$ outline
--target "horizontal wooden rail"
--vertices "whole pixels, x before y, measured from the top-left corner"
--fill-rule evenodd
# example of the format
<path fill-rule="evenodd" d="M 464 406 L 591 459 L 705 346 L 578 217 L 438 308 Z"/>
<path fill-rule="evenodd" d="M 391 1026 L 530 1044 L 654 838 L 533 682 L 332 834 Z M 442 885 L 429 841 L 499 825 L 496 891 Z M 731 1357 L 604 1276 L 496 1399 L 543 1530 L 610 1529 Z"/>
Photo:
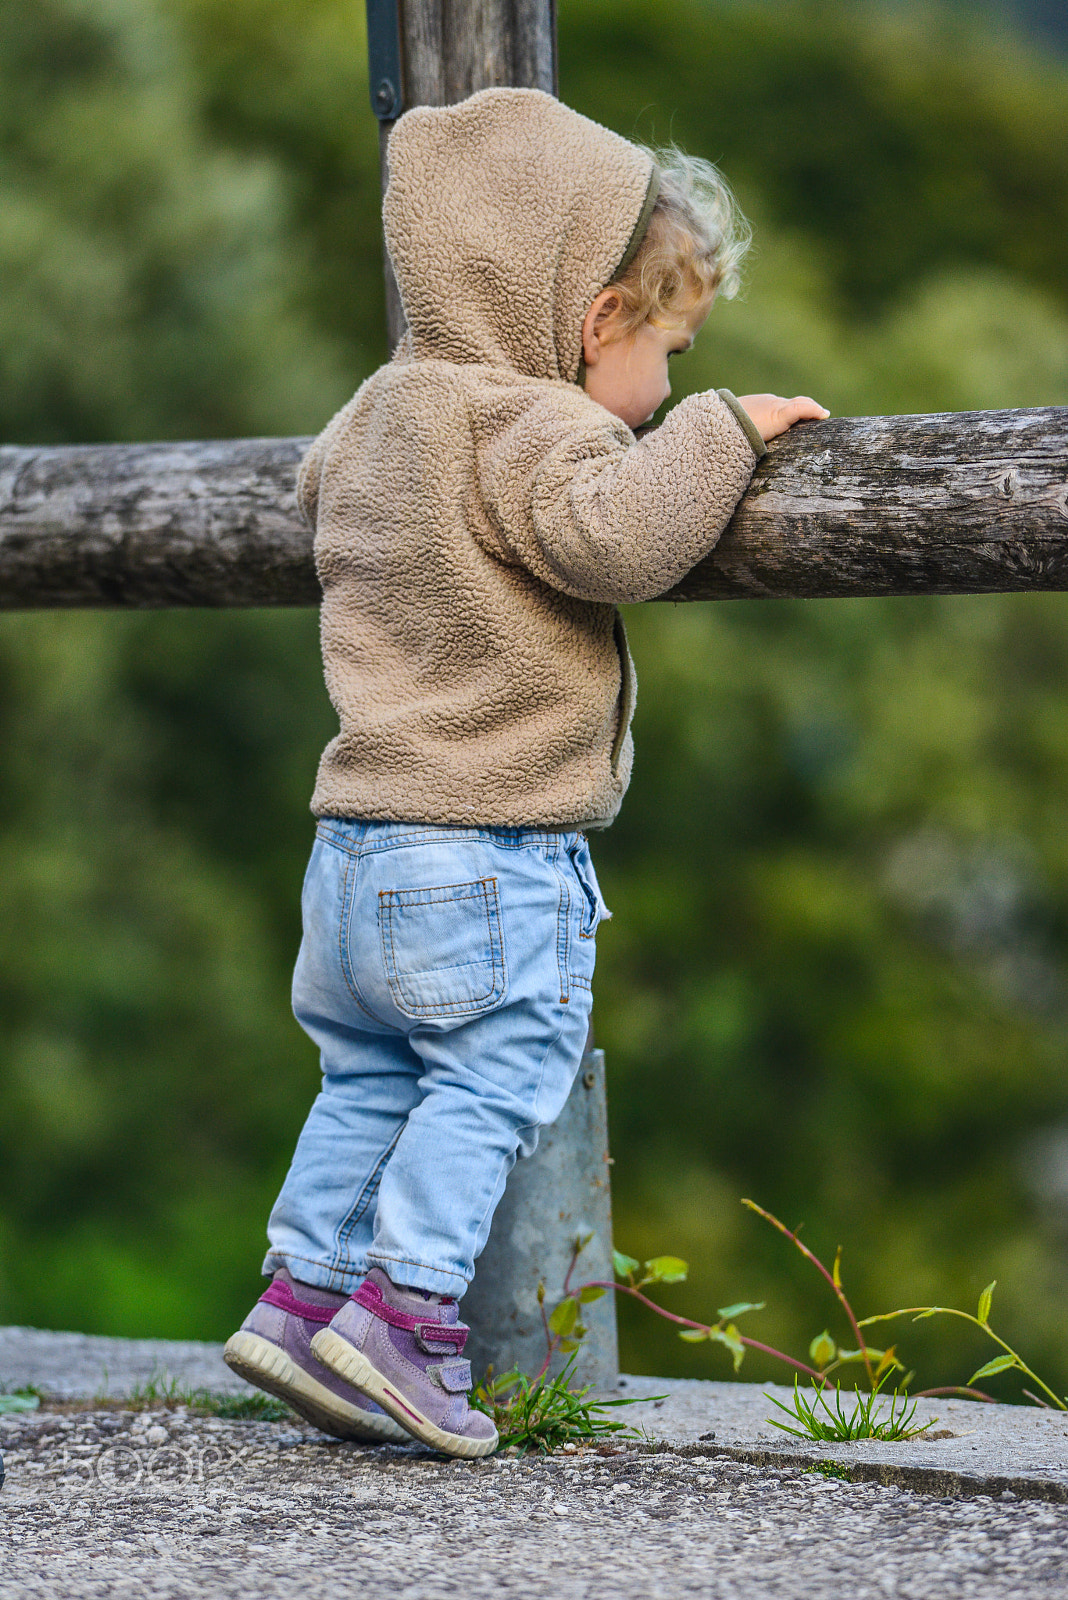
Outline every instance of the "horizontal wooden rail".
<path fill-rule="evenodd" d="M 715 551 L 664 599 L 680 600 L 1053 590 L 1068 589 L 1068 407 L 1026 410 L 842 419 L 801 426 L 773 444 Z M 319 599 L 309 536 L 296 512 L 292 485 L 307 439 L 0 449 L 0 608 L 305 605 Z"/>
<path fill-rule="evenodd" d="M 312 559 L 311 539 L 296 510 L 294 488 L 297 465 L 310 439 L 286 439 L 0 449 L 0 608 L 234 606 L 317 604 L 319 591 Z"/>

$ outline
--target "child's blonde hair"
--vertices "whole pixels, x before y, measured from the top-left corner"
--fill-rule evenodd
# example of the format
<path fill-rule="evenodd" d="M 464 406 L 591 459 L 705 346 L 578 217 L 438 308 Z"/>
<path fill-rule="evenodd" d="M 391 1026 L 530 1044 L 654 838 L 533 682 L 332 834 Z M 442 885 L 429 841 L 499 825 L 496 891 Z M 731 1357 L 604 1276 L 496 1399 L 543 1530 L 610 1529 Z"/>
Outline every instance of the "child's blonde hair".
<path fill-rule="evenodd" d="M 739 266 L 751 243 L 751 231 L 723 177 L 712 163 L 670 147 L 647 151 L 660 173 L 660 188 L 644 237 L 632 261 L 609 287 L 618 291 L 622 303 L 618 331 L 624 337 L 649 321 L 666 327 L 681 319 L 695 306 L 717 294 L 732 299 L 741 283 Z"/>

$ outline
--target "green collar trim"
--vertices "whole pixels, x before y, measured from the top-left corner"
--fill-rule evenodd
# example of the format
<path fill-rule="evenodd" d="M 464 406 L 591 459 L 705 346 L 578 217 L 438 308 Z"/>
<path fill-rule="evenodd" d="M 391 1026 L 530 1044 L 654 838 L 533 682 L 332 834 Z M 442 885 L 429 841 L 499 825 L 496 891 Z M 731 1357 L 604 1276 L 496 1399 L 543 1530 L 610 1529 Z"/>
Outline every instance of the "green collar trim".
<path fill-rule="evenodd" d="M 651 172 L 649 183 L 642 208 L 623 255 L 609 281 L 614 281 L 620 277 L 633 260 L 641 244 L 647 230 L 660 191 L 661 177 L 659 169 L 654 165 Z"/>
<path fill-rule="evenodd" d="M 620 277 L 633 260 L 644 238 L 659 194 L 661 178 L 659 168 L 653 165 L 643 205 L 629 239 L 622 257 L 608 281 L 613 282 Z M 580 356 L 575 382 L 579 388 L 584 388 L 586 370 L 584 358 Z"/>

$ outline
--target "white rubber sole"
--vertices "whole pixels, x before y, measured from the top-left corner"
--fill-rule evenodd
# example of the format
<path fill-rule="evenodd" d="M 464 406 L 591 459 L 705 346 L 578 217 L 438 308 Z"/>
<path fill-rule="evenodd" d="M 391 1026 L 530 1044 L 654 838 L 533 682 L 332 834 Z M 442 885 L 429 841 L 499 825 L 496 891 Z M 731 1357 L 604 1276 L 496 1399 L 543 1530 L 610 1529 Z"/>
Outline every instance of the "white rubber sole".
<path fill-rule="evenodd" d="M 311 1340 L 311 1349 L 317 1359 L 377 1403 L 404 1428 L 407 1434 L 437 1450 L 453 1457 L 472 1459 L 490 1455 L 500 1443 L 496 1431 L 490 1439 L 479 1440 L 447 1432 L 436 1425 L 395 1389 L 373 1366 L 365 1356 L 329 1327 L 325 1327 Z"/>
<path fill-rule="evenodd" d="M 228 1341 L 224 1349 L 224 1358 L 228 1366 L 246 1381 L 284 1401 L 319 1429 L 341 1439 L 366 1443 L 407 1443 L 410 1435 L 388 1415 L 376 1416 L 336 1395 L 293 1362 L 284 1351 L 259 1335 L 240 1329 Z"/>

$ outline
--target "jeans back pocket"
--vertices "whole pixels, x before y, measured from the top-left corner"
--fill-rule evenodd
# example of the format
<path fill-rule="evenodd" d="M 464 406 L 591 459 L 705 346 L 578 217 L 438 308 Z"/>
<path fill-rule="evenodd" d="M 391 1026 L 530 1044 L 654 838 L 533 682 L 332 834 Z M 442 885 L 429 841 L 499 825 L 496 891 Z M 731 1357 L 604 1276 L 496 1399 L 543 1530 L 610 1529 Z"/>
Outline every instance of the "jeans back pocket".
<path fill-rule="evenodd" d="M 506 988 L 506 970 L 497 879 L 487 878 L 459 884 L 380 891 L 379 921 L 386 976 L 394 1003 L 402 1014 L 413 1019 L 429 1017 L 472 1017 L 491 1010 L 503 1000 Z"/>

